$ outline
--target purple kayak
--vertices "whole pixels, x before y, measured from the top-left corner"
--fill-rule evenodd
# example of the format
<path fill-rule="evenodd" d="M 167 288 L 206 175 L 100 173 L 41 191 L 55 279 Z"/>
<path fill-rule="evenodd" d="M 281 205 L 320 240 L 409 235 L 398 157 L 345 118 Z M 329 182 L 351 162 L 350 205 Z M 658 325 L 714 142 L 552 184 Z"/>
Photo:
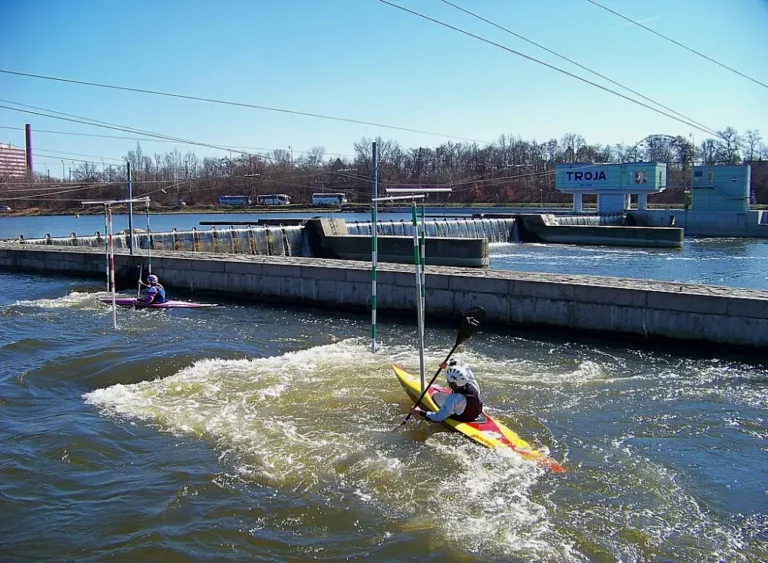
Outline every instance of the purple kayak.
<path fill-rule="evenodd" d="M 164 309 L 173 308 L 205 308 L 216 307 L 216 304 L 204 304 L 182 301 L 167 300 L 163 303 L 155 304 L 144 304 L 140 302 L 135 298 L 127 298 L 121 297 L 115 299 L 115 305 L 123 307 L 148 308 Z M 111 304 L 113 299 L 100 299 L 104 303 Z"/>

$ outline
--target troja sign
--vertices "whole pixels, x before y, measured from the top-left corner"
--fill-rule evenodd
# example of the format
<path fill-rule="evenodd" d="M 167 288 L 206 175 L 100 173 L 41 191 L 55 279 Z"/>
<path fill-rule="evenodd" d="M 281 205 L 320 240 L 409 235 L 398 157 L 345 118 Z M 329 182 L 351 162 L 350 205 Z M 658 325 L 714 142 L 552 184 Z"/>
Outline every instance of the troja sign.
<path fill-rule="evenodd" d="M 606 173 L 603 171 L 596 171 L 594 172 L 590 171 L 582 172 L 566 171 L 565 173 L 567 181 L 603 181 L 607 180 Z"/>

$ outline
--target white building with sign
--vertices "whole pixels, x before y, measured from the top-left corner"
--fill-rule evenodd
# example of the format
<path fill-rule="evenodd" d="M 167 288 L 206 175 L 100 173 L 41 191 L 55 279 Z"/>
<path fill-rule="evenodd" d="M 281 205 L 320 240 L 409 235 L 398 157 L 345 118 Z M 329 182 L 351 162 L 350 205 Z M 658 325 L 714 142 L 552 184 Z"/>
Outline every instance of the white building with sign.
<path fill-rule="evenodd" d="M 638 195 L 638 210 L 646 210 L 648 194 L 659 193 L 666 189 L 666 164 L 637 162 L 621 164 L 597 164 L 583 163 L 561 164 L 556 165 L 556 190 L 573 195 L 573 209 L 577 212 L 582 211 L 582 199 L 584 195 L 596 195 L 598 213 L 617 213 L 629 209 L 631 195 Z"/>

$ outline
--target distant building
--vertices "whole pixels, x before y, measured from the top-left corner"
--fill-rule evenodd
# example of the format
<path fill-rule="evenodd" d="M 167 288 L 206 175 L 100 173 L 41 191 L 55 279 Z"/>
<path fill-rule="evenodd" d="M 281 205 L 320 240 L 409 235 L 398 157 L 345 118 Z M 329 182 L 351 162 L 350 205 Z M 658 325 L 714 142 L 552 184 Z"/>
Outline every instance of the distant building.
<path fill-rule="evenodd" d="M 25 179 L 27 175 L 26 160 L 26 153 L 25 149 L 11 146 L 13 145 L 8 144 L 6 145 L 0 145 L 0 179 Z"/>
<path fill-rule="evenodd" d="M 746 212 L 750 210 L 750 197 L 751 165 L 714 165 L 712 166 L 693 166 L 693 179 L 691 187 L 690 209 L 694 211 L 715 212 Z"/>
<path fill-rule="evenodd" d="M 653 162 L 634 162 L 636 163 L 610 164 L 576 163 L 556 165 L 556 190 L 573 195 L 573 209 L 578 212 L 582 211 L 582 200 L 584 195 L 596 195 L 598 213 L 616 213 L 629 209 L 631 195 L 638 195 L 638 210 L 646 210 L 648 194 L 659 193 L 666 189 L 666 164 Z"/>

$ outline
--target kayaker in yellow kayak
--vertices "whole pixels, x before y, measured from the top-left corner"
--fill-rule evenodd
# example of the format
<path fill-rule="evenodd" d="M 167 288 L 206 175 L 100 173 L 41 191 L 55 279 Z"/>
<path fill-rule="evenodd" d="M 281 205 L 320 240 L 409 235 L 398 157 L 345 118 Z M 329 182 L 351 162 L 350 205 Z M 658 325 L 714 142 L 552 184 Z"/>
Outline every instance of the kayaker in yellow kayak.
<path fill-rule="evenodd" d="M 483 406 L 482 397 L 479 386 L 470 368 L 451 359 L 450 363 L 443 362 L 440 366 L 442 370 L 446 370 L 446 378 L 452 393 L 437 392 L 433 394 L 432 398 L 440 409 L 436 412 L 425 411 L 417 407 L 413 407 L 410 412 L 413 415 L 418 414 L 434 422 L 441 422 L 450 417 L 461 422 L 471 422 L 477 419 L 482 413 Z"/>

